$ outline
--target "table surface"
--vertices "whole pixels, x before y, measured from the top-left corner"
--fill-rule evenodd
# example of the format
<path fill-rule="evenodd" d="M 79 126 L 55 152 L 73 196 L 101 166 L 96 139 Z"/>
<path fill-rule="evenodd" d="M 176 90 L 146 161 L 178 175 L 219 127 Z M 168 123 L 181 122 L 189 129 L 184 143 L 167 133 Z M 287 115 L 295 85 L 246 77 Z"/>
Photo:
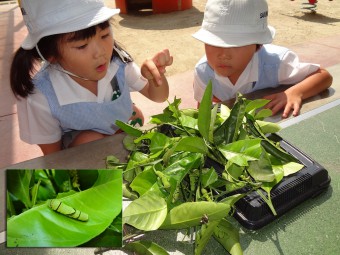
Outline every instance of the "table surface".
<path fill-rule="evenodd" d="M 241 227 L 241 244 L 245 255 L 253 255 L 270 253 L 271 255 L 294 254 L 304 255 L 311 254 L 339 254 L 340 248 L 338 244 L 340 240 L 340 223 L 338 219 L 340 192 L 340 99 L 306 113 L 282 123 L 283 128 L 278 134 L 291 143 L 327 169 L 331 179 L 331 184 L 327 191 L 316 197 L 308 200 L 291 210 L 268 225 L 257 231 L 251 231 Z M 8 167 L 8 169 L 26 169 L 43 168 L 66 169 L 105 169 L 105 158 L 109 155 L 115 155 L 121 160 L 125 160 L 127 153 L 122 144 L 124 133 L 111 137 L 46 156 L 24 162 Z M 148 238 L 155 241 L 164 247 L 172 254 L 193 254 L 192 246 L 185 242 L 175 242 L 178 238 L 178 234 L 167 231 L 165 235 L 160 230 L 158 235 L 149 234 Z M 20 254 L 24 250 L 26 255 L 53 254 L 69 254 L 69 249 L 57 249 L 41 248 L 39 249 L 20 249 Z M 227 254 L 224 250 L 212 240 L 208 245 L 205 254 Z M 95 250 L 88 248 L 72 248 L 72 254 L 94 254 Z M 6 249 L 4 242 L 0 246 L 0 254 L 19 254 L 17 249 Z M 5 224 L 5 210 L 1 209 L 1 231 L 4 236 Z M 0 171 L 1 186 L 4 187 L 5 181 L 5 171 Z M 126 254 L 119 251 L 109 251 L 102 254 Z M 4 199 L 1 198 L 2 208 L 6 208 Z"/>

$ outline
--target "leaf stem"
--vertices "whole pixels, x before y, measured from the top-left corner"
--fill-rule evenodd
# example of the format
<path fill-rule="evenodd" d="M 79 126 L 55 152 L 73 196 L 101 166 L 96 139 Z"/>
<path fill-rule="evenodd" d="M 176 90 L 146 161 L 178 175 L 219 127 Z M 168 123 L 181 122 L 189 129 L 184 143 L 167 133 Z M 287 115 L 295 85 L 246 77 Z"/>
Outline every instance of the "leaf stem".
<path fill-rule="evenodd" d="M 270 196 L 270 194 L 268 194 L 268 198 L 266 198 L 266 197 L 262 192 L 261 190 L 256 190 L 256 191 L 260 196 L 267 204 L 272 212 L 274 216 L 277 216 L 277 214 L 275 209 L 272 203 Z"/>

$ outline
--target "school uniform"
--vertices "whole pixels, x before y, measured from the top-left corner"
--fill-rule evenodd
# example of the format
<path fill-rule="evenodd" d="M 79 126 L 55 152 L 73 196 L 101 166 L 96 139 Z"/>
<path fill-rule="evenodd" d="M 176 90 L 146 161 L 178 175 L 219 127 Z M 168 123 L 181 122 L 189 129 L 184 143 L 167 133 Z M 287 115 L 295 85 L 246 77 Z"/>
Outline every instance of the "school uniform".
<path fill-rule="evenodd" d="M 147 80 L 141 75 L 139 67 L 134 62 L 124 63 L 118 58 L 114 57 L 108 68 L 106 76 L 98 82 L 98 91 L 97 96 L 77 83 L 68 75 L 59 71 L 54 65 L 49 65 L 43 68 L 34 78 L 33 82 L 35 86 L 34 93 L 27 98 L 18 100 L 17 104 L 20 133 L 20 138 L 24 141 L 30 144 L 49 144 L 59 141 L 63 135 L 74 130 L 93 130 L 101 133 L 110 135 L 115 133 L 119 129 L 115 124 L 116 119 L 127 123 L 133 112 L 133 105 L 130 95 L 130 91 L 139 91 L 147 84 Z"/>

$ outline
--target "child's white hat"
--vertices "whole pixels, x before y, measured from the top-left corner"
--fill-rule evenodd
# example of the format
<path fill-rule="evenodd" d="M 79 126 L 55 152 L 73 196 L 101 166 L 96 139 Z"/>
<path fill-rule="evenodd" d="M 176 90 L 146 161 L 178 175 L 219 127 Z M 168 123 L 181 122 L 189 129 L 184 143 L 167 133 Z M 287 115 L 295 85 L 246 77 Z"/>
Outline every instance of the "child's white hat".
<path fill-rule="evenodd" d="M 275 29 L 267 24 L 268 8 L 267 2 L 264 0 L 208 0 L 204 13 L 204 17 L 201 29 L 192 36 L 208 45 L 220 47 L 239 47 L 254 44 L 262 44 L 271 43 L 275 34 Z"/>
<path fill-rule="evenodd" d="M 21 0 L 19 2 L 24 21 L 28 29 L 28 34 L 21 46 L 23 48 L 28 50 L 34 48 L 40 39 L 46 36 L 77 31 L 99 24 L 109 19 L 114 15 L 119 13 L 120 9 L 113 9 L 105 7 L 103 0 Z"/>

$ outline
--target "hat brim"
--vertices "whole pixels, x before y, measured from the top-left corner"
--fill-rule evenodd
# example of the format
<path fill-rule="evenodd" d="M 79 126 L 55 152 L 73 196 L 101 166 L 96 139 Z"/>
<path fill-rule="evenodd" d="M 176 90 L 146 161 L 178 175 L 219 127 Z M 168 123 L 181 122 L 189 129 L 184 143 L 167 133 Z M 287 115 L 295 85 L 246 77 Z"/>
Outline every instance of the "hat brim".
<path fill-rule="evenodd" d="M 248 33 L 214 33 L 202 28 L 194 34 L 192 36 L 197 39 L 205 43 L 206 44 L 218 47 L 230 48 L 231 47 L 240 47 L 249 45 L 254 44 L 267 44 L 272 42 L 275 35 L 275 29 L 269 25 L 268 27 L 264 32 Z"/>
<path fill-rule="evenodd" d="M 120 13 L 120 9 L 113 9 L 105 7 L 102 7 L 98 13 L 94 17 L 92 12 L 90 13 L 84 13 L 84 15 L 76 17 L 72 21 L 68 21 L 68 23 L 63 26 L 61 22 L 54 28 L 47 31 L 40 31 L 39 35 L 28 33 L 21 46 L 23 49 L 28 50 L 33 49 L 37 44 L 41 38 L 51 35 L 58 34 L 67 33 L 77 31 L 91 27 L 99 24 L 103 22 L 108 20 L 115 15 Z"/>

